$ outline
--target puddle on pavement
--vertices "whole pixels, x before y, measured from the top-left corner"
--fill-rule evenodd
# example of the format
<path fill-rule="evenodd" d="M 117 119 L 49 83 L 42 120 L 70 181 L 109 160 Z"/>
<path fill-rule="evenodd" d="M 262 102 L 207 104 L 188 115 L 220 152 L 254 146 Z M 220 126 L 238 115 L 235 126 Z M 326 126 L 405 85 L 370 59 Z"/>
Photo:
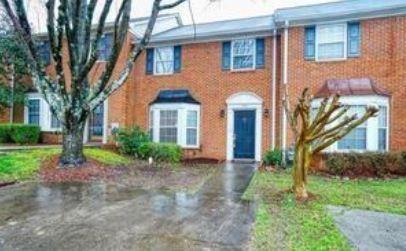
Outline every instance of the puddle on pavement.
<path fill-rule="evenodd" d="M 251 226 L 254 219 L 254 206 L 252 202 L 242 201 L 241 197 L 250 181 L 255 169 L 252 164 L 226 164 L 220 173 L 212 177 L 195 195 L 182 192 L 172 192 L 165 190 L 144 190 L 100 182 L 96 183 L 46 184 L 30 183 L 14 185 L 0 189 L 0 249 L 41 250 L 87 250 L 91 249 L 114 250 L 136 249 L 141 250 L 181 250 L 193 248 L 199 250 L 205 248 L 243 250 L 247 248 Z"/>

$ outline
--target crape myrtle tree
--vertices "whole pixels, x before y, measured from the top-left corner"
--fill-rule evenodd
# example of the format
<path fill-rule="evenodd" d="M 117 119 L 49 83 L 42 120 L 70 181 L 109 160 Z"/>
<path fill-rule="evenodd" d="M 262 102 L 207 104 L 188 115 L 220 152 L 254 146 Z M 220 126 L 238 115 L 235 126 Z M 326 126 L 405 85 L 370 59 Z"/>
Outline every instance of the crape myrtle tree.
<path fill-rule="evenodd" d="M 86 120 L 91 112 L 110 95 L 125 83 L 133 69 L 135 62 L 145 48 L 149 41 L 157 18 L 160 11 L 173 8 L 186 0 L 175 0 L 171 1 L 153 0 L 152 9 L 145 33 L 130 52 L 124 68 L 116 79 L 111 78 L 126 37 L 129 25 L 132 0 L 120 0 L 121 4 L 114 22 L 113 40 L 112 51 L 105 68 L 99 79 L 95 83 L 90 83 L 89 73 L 98 59 L 98 53 L 97 46 L 102 37 L 104 31 L 106 20 L 114 0 L 46 0 L 47 18 L 47 31 L 50 44 L 52 57 L 56 75 L 48 75 L 43 64 L 40 59 L 26 12 L 23 0 L 0 0 L 0 5 L 7 15 L 15 31 L 21 36 L 27 52 L 27 59 L 33 84 L 49 105 L 52 112 L 61 123 L 63 136 L 63 146 L 60 161 L 60 166 L 77 166 L 86 161 L 83 151 L 83 137 Z M 67 49 L 69 57 L 67 68 L 63 66 L 63 49 Z M 96 8 L 99 3 L 102 12 L 95 22 L 94 17 Z M 91 26 L 96 22 L 96 28 Z"/>
<path fill-rule="evenodd" d="M 307 174 L 310 167 L 313 156 L 314 156 L 344 137 L 355 128 L 363 123 L 371 117 L 377 115 L 379 109 L 375 106 L 368 106 L 363 114 L 360 118 L 355 114 L 351 116 L 346 115 L 351 106 L 344 105 L 339 102 L 340 97 L 338 94 L 324 98 L 318 107 L 312 108 L 312 103 L 313 97 L 310 93 L 307 87 L 302 93 L 297 103 L 292 111 L 290 110 L 289 97 L 287 91 L 283 103 L 288 119 L 291 128 L 294 134 L 295 146 L 294 145 L 293 176 L 293 191 L 297 199 L 305 201 L 308 197 L 308 193 L 306 189 L 307 179 Z"/>

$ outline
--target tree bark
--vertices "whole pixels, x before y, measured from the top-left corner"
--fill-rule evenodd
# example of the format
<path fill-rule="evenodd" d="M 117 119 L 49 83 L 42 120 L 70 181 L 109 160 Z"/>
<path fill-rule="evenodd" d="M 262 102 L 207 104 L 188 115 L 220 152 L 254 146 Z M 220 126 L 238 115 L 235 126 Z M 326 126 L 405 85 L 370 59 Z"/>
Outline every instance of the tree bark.
<path fill-rule="evenodd" d="M 85 123 L 83 122 L 79 122 L 75 125 L 73 122 L 69 127 L 64 126 L 63 132 L 63 136 L 62 153 L 60 157 L 60 163 L 61 167 L 74 167 L 78 166 L 82 164 L 86 161 L 83 151 L 84 143 L 83 143 Z"/>
<path fill-rule="evenodd" d="M 302 142 L 297 142 L 295 152 L 293 167 L 293 178 L 294 182 L 293 191 L 295 195 L 298 200 L 305 200 L 309 197 L 306 189 L 307 179 L 307 174 L 310 164 L 311 158 L 311 154 L 310 147 L 306 144 Z"/>

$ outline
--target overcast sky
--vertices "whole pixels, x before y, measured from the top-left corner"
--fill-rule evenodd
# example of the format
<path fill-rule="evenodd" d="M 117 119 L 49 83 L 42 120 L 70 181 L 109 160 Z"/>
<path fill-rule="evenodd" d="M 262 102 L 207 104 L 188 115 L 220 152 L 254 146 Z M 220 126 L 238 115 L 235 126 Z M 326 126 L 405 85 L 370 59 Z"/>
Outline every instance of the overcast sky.
<path fill-rule="evenodd" d="M 336 0 L 189 0 L 194 14 L 195 20 L 198 23 L 229 19 L 241 18 L 253 16 L 270 14 L 277 8 L 313 4 L 325 2 L 338 1 Z M 28 10 L 33 26 L 37 27 L 40 26 L 45 28 L 45 24 L 44 15 L 39 6 L 35 2 L 39 1 L 46 2 L 46 0 L 26 0 L 28 6 Z M 150 12 L 152 0 L 133 0 L 133 6 L 132 17 L 148 16 Z M 191 23 L 191 17 L 187 1 L 180 6 L 179 6 L 166 12 L 179 12 L 185 24 Z M 116 4 L 113 7 L 113 12 L 117 10 L 119 5 L 120 0 L 116 0 Z M 175 0 L 164 0 L 164 3 L 172 2 Z M 111 13 L 110 18 L 111 20 L 115 13 Z"/>

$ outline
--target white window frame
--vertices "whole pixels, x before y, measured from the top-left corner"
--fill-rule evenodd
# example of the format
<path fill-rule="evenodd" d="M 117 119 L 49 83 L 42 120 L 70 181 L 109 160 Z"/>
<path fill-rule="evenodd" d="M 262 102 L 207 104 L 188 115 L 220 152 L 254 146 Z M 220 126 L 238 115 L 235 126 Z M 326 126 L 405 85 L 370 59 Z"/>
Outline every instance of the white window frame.
<path fill-rule="evenodd" d="M 164 143 L 174 143 L 178 144 L 179 140 L 179 134 L 181 130 L 180 129 L 179 123 L 180 119 L 180 114 L 178 109 L 161 109 L 159 112 L 159 142 Z M 173 129 L 176 128 L 176 142 L 161 142 L 161 129 Z M 174 125 L 162 125 L 161 122 L 161 113 L 164 112 L 176 112 L 176 124 Z"/>
<path fill-rule="evenodd" d="M 379 119 L 377 116 L 378 124 L 378 138 L 379 136 L 379 130 L 382 129 L 386 129 L 386 149 L 384 150 L 380 150 L 379 147 L 379 137 L 378 140 L 378 151 L 389 151 L 389 136 L 390 130 L 389 132 L 390 123 L 389 125 L 390 120 L 389 119 L 390 115 L 389 110 L 389 104 L 388 106 L 384 106 L 380 105 L 377 107 L 381 108 L 382 107 L 386 107 L 386 127 L 381 127 L 379 124 Z"/>
<path fill-rule="evenodd" d="M 255 70 L 256 68 L 256 38 L 245 38 L 241 39 L 236 39 L 231 41 L 231 54 L 230 52 L 231 58 L 230 66 L 231 71 L 248 71 Z M 253 41 L 253 63 L 252 67 L 244 68 L 234 68 L 234 47 L 235 43 L 239 41 L 243 41 L 244 40 L 249 40 Z"/>
<path fill-rule="evenodd" d="M 46 132 L 57 132 L 61 131 L 61 127 L 57 128 L 53 128 L 52 125 L 52 113 L 50 109 L 49 105 L 42 96 L 41 94 L 37 93 L 28 93 L 27 95 L 27 99 L 30 100 L 39 100 L 40 104 L 40 112 L 39 125 L 41 129 L 41 131 Z M 28 118 L 29 114 L 28 106 L 25 106 L 24 111 L 24 123 L 28 125 Z"/>
<path fill-rule="evenodd" d="M 368 148 L 368 131 L 372 129 L 369 128 L 370 120 L 368 119 L 367 121 L 355 128 L 352 130 L 361 129 L 365 129 L 365 149 L 361 149 L 353 148 L 349 149 L 345 148 L 341 149 L 339 147 L 339 142 L 345 138 L 348 134 L 340 140 L 336 142 L 337 148 L 337 150 L 342 151 L 366 151 Z M 362 113 L 360 114 L 357 113 L 358 118 L 359 117 L 363 116 L 364 112 L 367 107 L 367 105 L 355 105 L 351 104 L 353 105 L 349 105 L 350 107 L 349 111 L 346 112 L 350 112 L 351 110 L 352 107 L 360 107 L 360 110 L 362 110 Z M 353 115 L 350 113 L 349 116 Z"/>
<path fill-rule="evenodd" d="M 159 142 L 160 136 L 160 111 L 165 110 L 178 110 L 178 121 L 177 126 L 178 130 L 177 137 L 177 144 L 183 148 L 190 149 L 198 149 L 200 146 L 200 105 L 196 104 L 189 104 L 181 103 L 167 104 L 161 103 L 163 104 L 155 104 L 151 106 L 149 114 L 153 114 L 152 124 L 153 134 L 153 142 Z M 195 145 L 187 145 L 187 111 L 197 111 L 197 139 Z"/>
<path fill-rule="evenodd" d="M 390 147 L 389 143 L 390 135 L 390 123 L 389 125 L 390 117 L 390 110 L 389 99 L 388 97 L 373 95 L 366 95 L 364 96 L 346 96 L 340 97 L 340 102 L 345 105 L 356 106 L 363 106 L 374 105 L 378 107 L 382 106 L 386 107 L 387 111 L 387 131 L 386 138 L 387 146 L 385 151 L 389 151 Z M 338 149 L 338 142 L 336 142 L 325 150 L 325 152 L 358 152 L 375 151 L 379 151 L 379 139 L 378 135 L 379 131 L 379 123 L 378 116 L 369 118 L 366 122 L 367 128 L 367 146 L 365 150 L 347 149 Z M 315 99 L 312 103 L 312 107 L 319 107 L 323 99 Z"/>
<path fill-rule="evenodd" d="M 345 60 L 349 57 L 347 55 L 348 47 L 348 24 L 346 23 L 330 23 L 332 24 L 328 24 L 316 25 L 316 34 L 315 55 L 316 61 L 320 62 L 333 61 L 340 61 Z M 343 40 L 344 44 L 344 48 L 343 57 L 337 58 L 319 58 L 319 52 L 320 36 L 320 29 L 324 28 L 330 26 L 343 26 L 344 30 Z"/>
<path fill-rule="evenodd" d="M 164 46 L 162 47 L 158 47 L 154 48 L 154 56 L 153 63 L 154 63 L 153 67 L 153 71 L 154 75 L 173 75 L 174 73 L 174 62 L 175 58 L 174 53 L 174 46 Z M 172 53 L 172 71 L 168 72 L 158 73 L 157 70 L 157 50 L 159 50 L 160 49 L 171 49 Z"/>

